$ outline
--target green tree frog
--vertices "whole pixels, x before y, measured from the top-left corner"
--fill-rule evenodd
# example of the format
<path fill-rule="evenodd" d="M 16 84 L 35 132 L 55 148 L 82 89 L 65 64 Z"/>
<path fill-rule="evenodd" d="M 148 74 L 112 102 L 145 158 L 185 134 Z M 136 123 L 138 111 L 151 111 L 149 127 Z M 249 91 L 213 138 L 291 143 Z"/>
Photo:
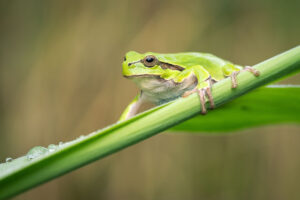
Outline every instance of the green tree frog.
<path fill-rule="evenodd" d="M 232 89 L 237 87 L 236 75 L 242 70 L 245 70 L 250 72 L 256 76 L 259 76 L 259 72 L 250 66 L 243 67 L 217 57 L 211 54 L 191 52 L 183 53 L 163 54 L 150 52 L 143 54 L 138 53 L 134 51 L 130 51 L 125 55 L 122 67 L 123 67 L 123 76 L 134 81 L 141 90 L 141 91 L 127 107 L 124 111 L 120 118 L 120 121 L 125 120 L 135 115 L 143 102 L 148 101 L 158 105 L 168 102 L 180 97 L 185 97 L 195 92 L 198 93 L 201 105 L 201 113 L 203 114 L 207 113 L 205 105 L 206 101 L 209 101 L 211 110 L 214 108 L 214 103 L 211 91 L 211 85 L 227 77 L 231 77 Z"/>

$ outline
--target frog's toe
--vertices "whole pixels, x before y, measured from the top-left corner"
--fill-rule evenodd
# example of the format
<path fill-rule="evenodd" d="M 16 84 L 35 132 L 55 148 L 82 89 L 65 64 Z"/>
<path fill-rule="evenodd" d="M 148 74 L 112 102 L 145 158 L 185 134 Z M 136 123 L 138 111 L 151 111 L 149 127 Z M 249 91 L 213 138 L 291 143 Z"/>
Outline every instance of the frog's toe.
<path fill-rule="evenodd" d="M 203 115 L 207 113 L 207 111 L 205 105 L 205 101 L 206 103 L 205 98 L 205 89 L 198 89 L 198 94 L 200 99 L 201 109 L 201 114 L 203 114 Z"/>
<path fill-rule="evenodd" d="M 206 89 L 205 87 L 205 92 L 208 99 L 210 103 L 210 109 L 214 109 L 215 107 L 214 101 L 212 95 L 211 91 L 211 87 L 207 87 Z"/>
<path fill-rule="evenodd" d="M 199 96 L 201 107 L 201 114 L 206 114 L 207 111 L 205 106 L 206 100 L 205 96 L 206 96 L 210 104 L 210 109 L 214 109 L 215 107 L 214 101 L 212 96 L 211 89 L 210 87 L 206 87 L 208 88 L 195 89 L 188 91 L 185 92 L 182 96 L 183 98 L 187 97 L 192 94 L 196 92 Z"/>
<path fill-rule="evenodd" d="M 237 86 L 237 79 L 236 78 L 240 71 L 235 71 L 230 75 L 231 79 L 231 86 L 232 88 L 236 88 Z"/>
<path fill-rule="evenodd" d="M 260 74 L 260 72 L 252 67 L 250 66 L 246 66 L 244 69 L 244 70 L 249 72 L 253 74 L 254 76 L 258 77 Z"/>
<path fill-rule="evenodd" d="M 211 90 L 212 86 L 212 80 L 210 76 L 208 79 L 200 83 L 198 87 L 192 90 L 188 91 L 185 92 L 182 96 L 183 98 L 188 96 L 196 92 L 197 92 L 198 96 L 199 96 L 201 107 L 201 114 L 206 114 L 207 112 L 207 110 L 205 106 L 206 101 L 208 100 L 210 104 L 210 109 L 214 109 L 215 107 L 215 106 Z"/>
<path fill-rule="evenodd" d="M 205 96 L 206 90 L 203 88 L 199 89 L 195 88 L 195 89 L 188 91 L 185 92 L 182 96 L 183 98 L 187 97 L 192 94 L 196 92 L 197 92 L 198 95 L 200 100 L 201 110 L 201 114 L 206 114 L 207 110 L 206 112 L 205 102 L 206 104 Z"/>

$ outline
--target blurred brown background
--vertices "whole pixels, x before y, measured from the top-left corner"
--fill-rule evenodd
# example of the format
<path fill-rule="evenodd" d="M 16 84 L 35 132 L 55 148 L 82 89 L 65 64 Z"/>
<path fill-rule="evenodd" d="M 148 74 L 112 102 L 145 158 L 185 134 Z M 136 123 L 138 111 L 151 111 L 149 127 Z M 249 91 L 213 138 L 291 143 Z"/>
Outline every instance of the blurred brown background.
<path fill-rule="evenodd" d="M 300 41 L 300 0 L 254 0 L 250 1 L 226 0 L 145 1 L 133 0 L 116 1 L 112 0 L 69 1 L 65 0 L 1 0 L 0 5 L 0 157 L 2 163 L 6 157 L 17 157 L 23 155 L 32 147 L 38 145 L 44 146 L 61 141 L 68 141 L 115 122 L 125 107 L 138 91 L 134 84 L 121 76 L 121 64 L 124 54 L 130 50 L 140 51 L 173 52 L 192 51 L 209 52 L 243 65 L 251 65 L 298 45 Z M 203 199 L 208 200 L 231 199 L 300 199 L 300 128 L 292 125 L 277 125 L 241 131 L 242 133 L 224 136 L 210 136 L 183 134 L 161 134 L 104 159 L 89 165 L 20 195 L 14 199 L 41 199 L 45 200 L 62 199 L 107 199 L 111 200 L 160 199 Z M 300 84 L 300 75 L 282 81 L 284 83 Z"/>

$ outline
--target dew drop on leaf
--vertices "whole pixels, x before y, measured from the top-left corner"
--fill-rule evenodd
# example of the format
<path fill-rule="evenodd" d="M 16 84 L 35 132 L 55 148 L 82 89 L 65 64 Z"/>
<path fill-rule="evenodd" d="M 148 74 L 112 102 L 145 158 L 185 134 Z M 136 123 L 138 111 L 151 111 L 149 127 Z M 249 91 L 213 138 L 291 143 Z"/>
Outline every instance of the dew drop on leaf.
<path fill-rule="evenodd" d="M 34 147 L 30 150 L 29 151 L 26 156 L 28 157 L 26 158 L 30 160 L 36 158 L 44 154 L 49 152 L 49 150 L 47 148 L 39 146 L 35 146 L 37 147 Z"/>
<path fill-rule="evenodd" d="M 53 144 L 50 144 L 48 147 L 49 152 L 53 152 L 53 151 L 57 150 L 58 146 Z"/>

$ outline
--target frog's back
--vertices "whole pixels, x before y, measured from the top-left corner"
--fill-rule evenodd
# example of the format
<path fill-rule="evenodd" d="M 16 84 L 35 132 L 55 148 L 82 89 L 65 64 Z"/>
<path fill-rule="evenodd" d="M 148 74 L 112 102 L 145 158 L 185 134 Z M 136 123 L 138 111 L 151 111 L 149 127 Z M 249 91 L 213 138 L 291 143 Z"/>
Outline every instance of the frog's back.
<path fill-rule="evenodd" d="M 182 53 L 162 54 L 157 54 L 158 59 L 164 61 L 171 61 L 181 66 L 192 67 L 190 66 L 201 65 L 209 65 L 213 64 L 221 66 L 222 65 L 224 65 L 228 62 L 215 56 L 211 54 L 194 52 L 184 52 L 186 53 Z"/>
<path fill-rule="evenodd" d="M 218 57 L 211 54 L 206 53 L 192 52 L 184 52 L 186 53 L 182 53 L 160 54 L 155 54 L 153 55 L 157 56 L 160 61 L 169 62 L 176 64 L 185 68 L 191 67 L 193 66 L 200 65 L 206 69 L 209 73 L 213 79 L 217 81 L 222 79 L 225 78 L 224 72 L 224 68 L 228 67 L 241 68 L 241 66 L 235 65 L 228 61 L 222 59 Z"/>

